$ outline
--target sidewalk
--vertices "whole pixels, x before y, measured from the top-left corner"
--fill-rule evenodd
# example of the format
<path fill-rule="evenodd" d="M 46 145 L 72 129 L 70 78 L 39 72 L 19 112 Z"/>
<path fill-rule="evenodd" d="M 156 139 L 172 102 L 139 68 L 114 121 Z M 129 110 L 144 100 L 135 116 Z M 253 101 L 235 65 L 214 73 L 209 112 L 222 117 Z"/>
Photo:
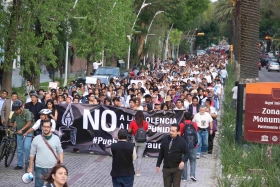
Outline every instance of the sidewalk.
<path fill-rule="evenodd" d="M 13 70 L 12 77 L 12 87 L 22 87 L 20 86 L 25 85 L 25 81 L 21 75 L 19 74 L 20 70 L 20 68 L 17 68 Z M 44 72 L 46 73 L 41 73 L 40 76 L 40 83 L 45 82 L 49 82 L 53 81 L 49 78 L 49 76 L 48 72 Z M 80 72 L 73 72 L 68 74 L 68 78 L 71 77 L 77 77 L 75 76 L 81 74 L 81 72 Z M 59 75 L 60 74 L 56 73 L 55 76 L 58 77 Z"/>

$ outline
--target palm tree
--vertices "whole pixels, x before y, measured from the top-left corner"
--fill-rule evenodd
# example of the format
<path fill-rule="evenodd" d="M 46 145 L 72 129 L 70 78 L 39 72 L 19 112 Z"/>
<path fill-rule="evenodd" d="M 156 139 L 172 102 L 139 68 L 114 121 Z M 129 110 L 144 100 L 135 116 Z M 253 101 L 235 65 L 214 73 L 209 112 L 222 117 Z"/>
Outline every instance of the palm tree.
<path fill-rule="evenodd" d="M 259 34 L 259 25 L 260 9 L 259 11 L 260 4 L 260 0 L 241 0 L 240 9 L 240 29 L 241 33 L 240 38 L 240 60 L 239 58 L 240 64 L 240 82 L 247 83 L 252 82 L 256 82 L 258 79 L 258 73 L 257 64 L 259 56 L 258 42 Z"/>

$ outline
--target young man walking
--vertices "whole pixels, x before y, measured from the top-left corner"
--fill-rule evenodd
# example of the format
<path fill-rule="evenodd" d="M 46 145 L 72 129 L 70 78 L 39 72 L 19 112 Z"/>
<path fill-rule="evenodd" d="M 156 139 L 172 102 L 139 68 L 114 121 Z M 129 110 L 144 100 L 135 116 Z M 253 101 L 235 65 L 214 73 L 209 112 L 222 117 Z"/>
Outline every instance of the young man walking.
<path fill-rule="evenodd" d="M 61 147 L 60 139 L 56 135 L 52 134 L 52 124 L 50 120 L 47 120 L 42 123 L 42 135 L 39 135 L 35 137 L 31 145 L 30 156 L 30 161 L 28 171 L 28 173 L 32 172 L 33 168 L 34 158 L 36 154 L 35 169 L 35 187 L 42 187 L 44 183 L 41 177 L 49 173 L 56 164 L 57 164 L 59 160 L 61 165 L 63 162 L 63 150 Z"/>
<path fill-rule="evenodd" d="M 187 160 L 187 156 L 189 151 L 188 148 L 186 141 L 181 137 L 179 135 L 180 129 L 179 125 L 175 124 L 172 124 L 170 128 L 170 133 L 162 139 L 161 149 L 160 150 L 156 166 L 156 172 L 159 173 L 159 169 L 163 159 L 164 161 L 163 170 L 163 175 L 164 187 L 180 187 L 182 170 L 184 168 L 184 164 Z"/>
<path fill-rule="evenodd" d="M 126 141 L 128 134 L 127 130 L 123 129 L 120 129 L 118 133 L 118 142 L 111 145 L 111 151 L 113 159 L 112 164 L 112 168 L 111 172 L 113 187 L 119 187 L 123 186 L 128 187 L 132 187 L 133 185 L 135 172 L 134 170 L 133 161 L 136 160 L 136 152 L 135 148 L 133 144 Z"/>
<path fill-rule="evenodd" d="M 17 170 L 21 170 L 23 168 L 23 164 L 27 162 L 29 155 L 30 148 L 32 139 L 32 133 L 26 134 L 29 136 L 24 137 L 23 134 L 29 130 L 32 124 L 31 123 L 32 119 L 31 112 L 28 110 L 23 108 L 23 102 L 20 100 L 16 100 L 12 105 L 12 111 L 14 112 L 11 118 L 10 123 L 10 127 L 14 127 L 14 124 L 16 124 L 17 132 L 17 161 L 18 159 L 17 166 L 13 169 Z"/>
<path fill-rule="evenodd" d="M 188 145 L 187 145 L 189 149 L 189 152 L 187 156 L 187 160 L 185 163 L 182 173 L 182 181 L 186 181 L 188 176 L 188 169 L 187 164 L 189 159 L 190 163 L 190 177 L 193 181 L 197 181 L 196 176 L 195 178 L 196 164 L 197 144 L 197 139 L 198 141 L 197 134 L 198 128 L 196 122 L 192 122 L 191 119 L 192 114 L 188 112 L 184 113 L 184 119 L 185 119 L 183 123 L 180 123 L 180 133 L 182 137 L 186 140 Z"/>

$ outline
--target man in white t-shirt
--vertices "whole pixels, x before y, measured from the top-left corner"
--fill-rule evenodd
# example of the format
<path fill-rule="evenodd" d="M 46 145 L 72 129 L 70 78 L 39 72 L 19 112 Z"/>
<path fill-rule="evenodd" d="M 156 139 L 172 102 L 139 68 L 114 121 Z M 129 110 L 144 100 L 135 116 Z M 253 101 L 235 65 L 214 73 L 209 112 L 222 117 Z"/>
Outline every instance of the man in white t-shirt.
<path fill-rule="evenodd" d="M 94 63 L 93 61 L 93 70 L 94 72 L 98 69 L 99 65 L 102 65 L 102 62 L 99 63 L 95 61 Z"/>
<path fill-rule="evenodd" d="M 208 128 L 211 136 L 213 132 L 213 127 L 212 122 L 213 120 L 210 114 L 205 112 L 205 106 L 200 106 L 199 113 L 195 114 L 193 119 L 192 121 L 197 123 L 198 127 L 198 133 L 197 131 L 198 139 L 198 144 L 197 155 L 197 159 L 201 158 L 200 157 L 200 154 L 205 157 L 205 156 L 208 151 L 208 135 L 209 137 Z"/>
<path fill-rule="evenodd" d="M 237 100 L 238 86 L 239 82 L 237 81 L 236 80 L 235 85 L 232 89 L 233 96 L 232 97 L 232 105 L 235 110 L 237 106 Z"/>

